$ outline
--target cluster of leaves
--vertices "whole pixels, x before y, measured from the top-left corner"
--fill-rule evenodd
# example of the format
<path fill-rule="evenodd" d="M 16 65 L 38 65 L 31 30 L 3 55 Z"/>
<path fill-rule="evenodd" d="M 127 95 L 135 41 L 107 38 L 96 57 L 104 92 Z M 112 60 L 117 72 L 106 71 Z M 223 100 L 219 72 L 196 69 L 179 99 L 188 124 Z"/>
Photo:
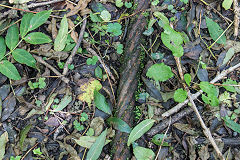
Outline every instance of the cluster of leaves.
<path fill-rule="evenodd" d="M 46 87 L 45 79 L 47 78 L 39 78 L 40 79 L 36 82 L 33 82 L 29 81 L 28 84 L 31 90 L 32 89 L 36 89 L 37 88 L 42 89 Z"/>
<path fill-rule="evenodd" d="M 84 128 L 84 125 L 83 125 L 76 120 L 73 122 L 74 127 L 77 131 L 81 131 L 84 130 L 85 126 Z M 82 122 L 82 123 L 86 121 L 87 119 L 88 121 L 88 116 L 84 111 L 82 114 L 81 112 L 80 122 Z"/>

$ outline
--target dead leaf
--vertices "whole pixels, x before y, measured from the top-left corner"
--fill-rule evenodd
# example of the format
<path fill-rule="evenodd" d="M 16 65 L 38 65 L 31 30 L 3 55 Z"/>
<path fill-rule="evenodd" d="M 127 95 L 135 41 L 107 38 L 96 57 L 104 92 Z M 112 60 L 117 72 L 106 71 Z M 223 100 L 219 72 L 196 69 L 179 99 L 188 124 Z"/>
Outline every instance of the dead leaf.
<path fill-rule="evenodd" d="M 47 125 L 51 127 L 58 127 L 60 124 L 57 117 L 51 117 L 44 123 Z"/>
<path fill-rule="evenodd" d="M 82 0 L 78 2 L 77 6 L 74 7 L 67 15 L 67 17 L 75 15 L 80 11 L 81 11 L 81 14 L 82 16 L 88 13 L 90 13 L 90 10 L 87 8 L 86 8 L 88 4 L 91 0 Z"/>
<path fill-rule="evenodd" d="M 68 19 L 68 25 L 70 30 L 72 30 L 71 35 L 72 40 L 73 39 L 76 44 L 78 40 L 78 36 L 77 32 L 74 31 L 74 28 L 75 26 L 71 19 L 68 18 L 67 21 Z"/>
<path fill-rule="evenodd" d="M 58 33 L 56 25 L 56 18 L 53 17 L 51 21 L 51 28 L 52 38 L 55 39 L 56 39 Z"/>
<path fill-rule="evenodd" d="M 8 141 L 8 133 L 6 130 L 0 137 L 0 147 L 1 145 L 0 150 L 0 159 L 3 159 L 5 154 L 5 148 L 6 144 Z"/>
<path fill-rule="evenodd" d="M 101 133 L 103 129 L 104 121 L 104 119 L 100 117 L 96 117 L 91 121 L 90 128 L 93 128 L 94 130 L 95 136 L 99 136 Z"/>
<path fill-rule="evenodd" d="M 202 160 L 208 160 L 208 159 L 210 156 L 208 149 L 208 148 L 207 144 L 206 146 L 202 146 L 200 150 L 198 152 L 199 156 L 201 159 Z"/>
<path fill-rule="evenodd" d="M 197 135 L 198 133 L 192 128 L 191 127 L 189 124 L 178 123 L 174 123 L 173 126 L 178 129 L 181 130 L 181 131 L 191 135 Z"/>

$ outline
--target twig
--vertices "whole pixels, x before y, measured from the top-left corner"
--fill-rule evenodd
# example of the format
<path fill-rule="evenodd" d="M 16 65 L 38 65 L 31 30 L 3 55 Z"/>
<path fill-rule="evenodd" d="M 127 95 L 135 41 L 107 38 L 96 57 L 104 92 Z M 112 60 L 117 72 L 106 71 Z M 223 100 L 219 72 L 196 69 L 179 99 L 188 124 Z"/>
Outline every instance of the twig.
<path fill-rule="evenodd" d="M 51 0 L 53 1 L 49 1 L 37 3 L 33 3 L 27 6 L 28 8 L 32 8 L 36 7 L 43 6 L 55 3 L 60 2 L 65 0 Z"/>
<path fill-rule="evenodd" d="M 234 36 L 237 37 L 238 35 L 239 21 L 239 13 L 238 0 L 233 0 L 233 4 L 234 16 Z"/>
<path fill-rule="evenodd" d="M 80 32 L 78 41 L 76 45 L 72 51 L 70 56 L 68 58 L 64 66 L 63 73 L 61 74 L 65 76 L 67 74 L 68 70 L 68 65 L 72 63 L 73 59 L 73 58 L 77 52 L 78 49 L 83 39 L 84 32 L 86 27 L 87 19 L 85 14 L 83 17 L 83 24 L 81 28 L 81 31 Z"/>
<path fill-rule="evenodd" d="M 43 60 L 42 57 L 36 56 L 38 55 L 33 55 L 34 58 L 40 63 L 44 65 L 51 70 L 58 76 L 61 77 L 62 80 L 66 83 L 67 83 L 71 80 L 67 79 L 69 78 L 63 77 L 63 75 L 53 67 Z"/>
<path fill-rule="evenodd" d="M 177 112 L 190 101 L 188 99 L 184 101 L 185 102 L 180 103 L 174 107 L 162 114 L 162 117 L 166 118 L 167 117 L 168 117 Z M 210 83 L 214 83 L 220 80 L 224 77 L 229 73 L 233 71 L 239 67 L 240 67 L 240 63 L 238 63 L 238 64 L 232 67 L 228 68 L 228 69 L 223 71 L 213 79 Z M 192 99 L 195 100 L 198 96 L 202 94 L 202 90 L 201 90 L 196 93 L 192 95 Z"/>

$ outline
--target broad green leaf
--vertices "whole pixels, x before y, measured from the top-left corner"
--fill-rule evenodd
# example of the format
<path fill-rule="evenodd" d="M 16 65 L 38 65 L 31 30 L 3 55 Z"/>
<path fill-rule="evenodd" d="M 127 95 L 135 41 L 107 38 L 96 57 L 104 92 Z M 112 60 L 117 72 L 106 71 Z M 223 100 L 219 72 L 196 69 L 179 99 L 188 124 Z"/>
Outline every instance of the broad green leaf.
<path fill-rule="evenodd" d="M 26 15 L 25 13 L 21 21 L 20 28 L 20 34 L 22 38 L 28 33 L 28 30 L 30 26 L 30 22 L 32 18 L 34 15 L 33 13 L 27 13 Z"/>
<path fill-rule="evenodd" d="M 235 52 L 234 53 L 234 48 L 230 48 L 227 52 L 223 61 L 222 65 L 223 65 L 227 64 L 230 59 L 234 56 Z"/>
<path fill-rule="evenodd" d="M 115 3 L 116 6 L 120 8 L 122 7 L 124 3 L 123 4 L 122 0 L 116 0 Z"/>
<path fill-rule="evenodd" d="M 66 95 L 64 97 L 54 110 L 55 111 L 62 111 L 72 100 L 72 96 Z"/>
<path fill-rule="evenodd" d="M 16 68 L 13 64 L 6 60 L 2 60 L 0 63 L 0 72 L 4 75 L 11 79 L 16 80 L 20 80 L 21 78 Z"/>
<path fill-rule="evenodd" d="M 164 27 L 165 25 L 169 25 L 169 20 L 168 19 L 164 14 L 164 13 L 156 11 L 156 12 L 153 13 L 153 15 L 159 19 L 159 22 L 158 23 L 160 27 Z"/>
<path fill-rule="evenodd" d="M 23 145 L 24 141 L 27 136 L 27 135 L 30 130 L 32 126 L 33 125 L 29 124 L 23 128 L 20 133 L 20 138 L 19 142 L 21 150 L 23 149 Z"/>
<path fill-rule="evenodd" d="M 204 92 L 205 92 L 209 95 L 213 95 L 218 96 L 217 90 L 215 86 L 214 85 L 209 83 L 210 82 L 202 81 L 204 82 L 200 82 L 200 87 L 203 91 Z"/>
<path fill-rule="evenodd" d="M 233 0 L 224 0 L 222 4 L 222 7 L 226 10 L 230 9 L 233 2 Z"/>
<path fill-rule="evenodd" d="M 52 11 L 53 10 L 49 10 L 47 11 L 43 11 L 38 13 L 33 16 L 30 22 L 30 27 L 29 25 L 28 31 L 31 31 L 37 28 L 46 22 L 50 15 Z"/>
<path fill-rule="evenodd" d="M 221 44 L 225 44 L 226 42 L 226 37 L 224 33 L 222 36 L 223 31 L 224 32 L 220 26 L 215 22 L 211 19 L 206 16 L 205 15 L 206 21 L 206 25 L 207 23 L 208 30 L 212 39 L 217 43 Z M 215 40 L 219 39 L 218 40 L 218 41 Z M 219 36 L 222 35 L 221 37 Z"/>
<path fill-rule="evenodd" d="M 102 69 L 98 66 L 95 68 L 95 76 L 98 78 L 102 79 L 103 77 Z"/>
<path fill-rule="evenodd" d="M 118 36 L 122 34 L 122 30 L 120 29 L 122 29 L 122 25 L 118 23 L 109 23 L 107 26 L 107 30 L 105 31 L 112 33 L 111 35 L 114 36 Z"/>
<path fill-rule="evenodd" d="M 189 74 L 184 74 L 184 79 L 187 85 L 190 86 L 191 80 L 191 75 Z"/>
<path fill-rule="evenodd" d="M 173 74 L 170 67 L 164 64 L 165 63 L 161 63 L 159 64 L 155 64 L 151 66 L 148 70 L 146 74 L 147 77 L 152 78 L 156 81 L 165 81 L 172 77 L 173 75 Z"/>
<path fill-rule="evenodd" d="M 113 117 L 109 118 L 108 117 L 107 122 L 108 122 L 113 124 L 114 128 L 122 132 L 129 133 L 130 133 L 132 129 L 131 129 L 127 123 L 119 118 Z"/>
<path fill-rule="evenodd" d="M 133 149 L 134 155 L 135 156 L 137 160 L 154 160 L 155 154 L 151 149 L 146 148 L 138 146 Z"/>
<path fill-rule="evenodd" d="M 158 134 L 154 135 L 154 136 L 151 141 L 155 144 L 158 145 L 166 146 L 170 146 L 170 144 L 169 143 L 165 141 L 167 137 L 168 136 L 166 136 L 163 134 Z M 164 138 L 164 142 L 163 140 Z"/>
<path fill-rule="evenodd" d="M 181 103 L 185 101 L 187 97 L 187 91 L 186 91 L 181 88 L 179 89 L 177 89 L 174 94 L 174 100 L 177 102 Z"/>
<path fill-rule="evenodd" d="M 86 159 L 89 160 L 97 160 L 99 157 L 104 146 L 106 140 L 107 130 L 106 128 L 106 130 L 102 132 L 100 136 L 96 139 L 95 143 L 92 145 L 87 154 L 87 155 Z"/>
<path fill-rule="evenodd" d="M 131 2 L 127 2 L 127 0 L 124 4 L 126 8 L 131 8 L 132 7 L 132 3 Z"/>
<path fill-rule="evenodd" d="M 29 33 L 24 39 L 25 41 L 31 44 L 39 44 L 50 43 L 52 41 L 49 36 L 45 35 L 44 33 L 38 32 L 31 32 L 33 33 Z"/>
<path fill-rule="evenodd" d="M 57 36 L 54 42 L 54 50 L 57 51 L 62 51 L 65 47 L 67 39 L 68 31 L 68 24 L 66 16 L 66 14 L 61 21 L 60 28 Z"/>
<path fill-rule="evenodd" d="M 127 144 L 129 147 L 131 143 L 138 139 L 146 132 L 152 127 L 155 121 L 156 120 L 149 119 L 145 119 L 147 120 L 144 120 L 136 126 L 134 127 L 129 136 Z"/>
<path fill-rule="evenodd" d="M 4 38 L 0 36 L 0 60 L 3 58 L 6 52 L 6 46 Z"/>
<path fill-rule="evenodd" d="M 111 15 L 107 10 L 103 10 L 100 15 L 100 16 L 104 22 L 107 22 L 111 20 Z"/>
<path fill-rule="evenodd" d="M 97 91 L 95 89 L 94 94 L 94 102 L 97 108 L 102 111 L 108 114 L 112 114 L 111 110 L 107 102 L 106 101 L 105 97 Z"/>
<path fill-rule="evenodd" d="M 232 92 L 236 92 L 236 90 L 234 86 L 230 86 L 233 85 L 237 85 L 237 82 L 230 79 L 227 79 L 226 82 L 223 83 L 223 86 L 227 91 Z"/>
<path fill-rule="evenodd" d="M 23 49 L 17 49 L 13 51 L 12 54 L 13 58 L 18 62 L 24 64 L 25 64 L 33 68 L 36 68 L 36 61 L 30 53 Z"/>
<path fill-rule="evenodd" d="M 92 144 L 96 142 L 96 139 L 99 137 L 91 136 L 82 136 L 78 139 L 74 139 L 77 144 L 85 148 L 91 148 Z M 110 140 L 106 140 L 105 144 L 104 145 L 108 144 L 108 143 L 112 141 Z"/>
<path fill-rule="evenodd" d="M 225 122 L 226 126 L 227 126 L 236 132 L 240 133 L 240 124 L 237 123 L 233 121 L 228 117 L 224 117 L 222 118 Z"/>
<path fill-rule="evenodd" d="M 18 26 L 17 28 L 16 24 L 13 25 L 8 29 L 7 34 L 5 38 L 5 40 L 7 47 L 11 50 L 13 50 L 15 48 L 19 41 L 19 35 Z"/>
<path fill-rule="evenodd" d="M 0 147 L 1 145 L 0 150 L 0 160 L 4 159 L 5 152 L 5 148 L 8 141 L 8 132 L 6 131 L 3 133 L 2 134 L 0 137 Z"/>

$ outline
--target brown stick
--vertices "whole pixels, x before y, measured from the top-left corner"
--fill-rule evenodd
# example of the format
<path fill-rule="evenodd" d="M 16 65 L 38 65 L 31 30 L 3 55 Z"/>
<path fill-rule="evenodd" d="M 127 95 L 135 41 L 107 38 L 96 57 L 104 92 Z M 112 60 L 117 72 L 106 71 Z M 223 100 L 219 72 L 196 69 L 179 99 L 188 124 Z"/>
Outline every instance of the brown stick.
<path fill-rule="evenodd" d="M 134 94 L 137 88 L 137 74 L 139 67 L 140 62 L 139 59 L 140 51 L 141 51 L 139 46 L 142 35 L 143 30 L 146 25 L 146 20 L 144 16 L 140 13 L 130 24 L 129 33 L 127 38 L 125 54 L 124 55 L 124 63 L 122 64 L 123 72 L 122 70 L 118 89 L 119 87 L 118 96 L 118 100 L 116 108 L 117 110 L 116 117 L 120 118 L 126 122 L 130 126 L 132 126 L 133 118 L 133 107 L 135 102 L 135 98 Z M 131 153 L 127 144 L 128 136 L 129 134 L 117 131 L 113 144 L 114 144 L 113 155 L 114 153 L 114 160 L 123 160 L 130 159 Z M 148 8 L 149 4 L 149 0 L 134 0 L 135 4 L 137 4 L 137 9 L 133 12 L 137 12 L 144 9 Z"/>

